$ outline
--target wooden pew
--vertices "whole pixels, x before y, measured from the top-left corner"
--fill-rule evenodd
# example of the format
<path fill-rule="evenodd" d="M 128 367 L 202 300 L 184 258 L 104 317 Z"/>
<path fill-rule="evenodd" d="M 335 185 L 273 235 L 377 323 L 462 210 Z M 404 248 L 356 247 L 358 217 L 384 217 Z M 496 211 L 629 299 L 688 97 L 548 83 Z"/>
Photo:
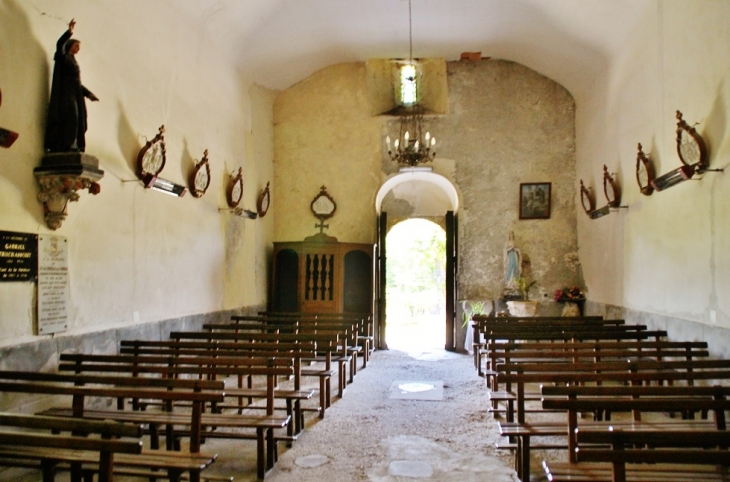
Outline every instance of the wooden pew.
<path fill-rule="evenodd" d="M 0 433 L 0 465 L 37 468 L 42 471 L 44 482 L 55 481 L 55 472 L 59 463 L 79 464 L 93 458 L 98 467 L 98 482 L 108 482 L 113 480 L 114 468 L 114 459 L 120 454 L 141 455 L 143 450 L 142 441 L 142 427 L 138 425 L 27 415 L 2 412 L 0 416 L 0 425 L 3 429 Z M 77 478 L 82 474 L 77 468 L 72 477 Z M 99 436 L 90 439 L 87 435 Z M 70 433 L 61 435 L 61 431 Z"/>
<path fill-rule="evenodd" d="M 163 341 L 121 340 L 120 345 L 120 354 L 134 355 L 179 356 L 211 356 L 226 357 L 233 356 L 246 357 L 259 356 L 288 358 L 293 360 L 293 389 L 282 389 L 276 386 L 274 393 L 274 400 L 284 400 L 286 412 L 294 423 L 287 425 L 288 435 L 292 442 L 304 427 L 303 410 L 315 411 L 323 418 L 323 407 L 319 405 L 315 407 L 303 407 L 302 402 L 309 400 L 314 396 L 314 390 L 301 388 L 301 371 L 302 359 L 314 356 L 316 352 L 316 346 L 313 342 L 291 343 L 234 342 L 180 341 Z M 252 405 L 254 399 L 266 399 L 268 390 L 253 386 L 253 376 L 239 376 L 237 378 L 237 388 L 226 388 L 226 397 L 234 398 L 238 402 L 233 404 L 218 404 L 219 410 L 234 409 L 241 413 L 243 409 L 257 408 Z M 247 384 L 244 388 L 244 378 Z M 248 403 L 244 404 L 244 398 Z"/>
<path fill-rule="evenodd" d="M 708 357 L 707 344 L 702 342 L 670 342 L 645 340 L 636 342 L 628 341 L 529 343 L 518 343 L 510 342 L 493 344 L 490 351 L 492 366 L 513 367 L 520 363 L 566 363 L 611 361 L 622 360 L 653 360 L 660 361 L 674 358 L 691 361 L 699 357 Z M 497 413 L 503 411 L 497 407 L 497 402 L 506 402 L 507 421 L 514 421 L 514 403 L 517 396 L 512 392 L 509 382 L 502 393 L 496 389 L 499 382 L 495 381 L 489 394 L 493 403 L 492 412 Z M 542 399 L 541 393 L 530 394 L 525 391 L 525 400 Z"/>
<path fill-rule="evenodd" d="M 554 343 L 558 342 L 611 341 L 636 341 L 649 340 L 660 341 L 667 336 L 667 332 L 663 330 L 646 330 L 643 325 L 621 325 L 593 328 L 580 326 L 570 327 L 540 328 L 529 326 L 506 328 L 492 328 L 489 332 L 485 333 L 486 343 L 485 351 L 487 360 L 491 360 L 489 353 L 493 345 L 508 342 L 543 342 Z M 487 386 L 496 389 L 497 385 L 495 378 L 498 372 L 491 366 L 487 366 L 488 370 L 484 373 L 487 382 Z"/>
<path fill-rule="evenodd" d="M 172 429 L 177 423 L 167 423 L 168 429 L 167 445 L 168 451 L 176 448 L 178 435 L 183 434 L 191 436 L 191 447 L 199 445 L 201 437 L 210 438 L 255 439 L 257 443 L 257 475 L 263 479 L 266 471 L 272 469 L 277 459 L 276 439 L 273 430 L 286 428 L 290 421 L 290 416 L 275 416 L 274 411 L 274 385 L 276 376 L 289 376 L 293 374 L 293 363 L 292 359 L 265 357 L 179 356 L 62 354 L 58 370 L 79 373 L 129 374 L 138 378 L 152 375 L 167 379 L 194 376 L 215 379 L 221 376 L 260 375 L 267 379 L 266 415 L 232 415 L 220 413 L 216 407 L 220 400 L 211 405 L 213 413 L 202 413 L 200 417 L 201 427 L 216 427 L 213 431 L 199 432 L 190 428 L 188 432 Z M 91 412 L 86 411 L 85 417 L 109 417 L 118 420 L 128 420 L 128 417 L 150 412 L 97 411 Z M 173 418 L 174 403 L 170 400 L 165 407 L 167 416 Z M 242 433 L 239 429 L 253 429 L 255 434 Z"/>
<path fill-rule="evenodd" d="M 652 380 L 659 382 L 670 382 L 674 380 L 688 380 L 691 385 L 695 379 L 712 379 L 711 374 L 719 373 L 719 378 L 725 378 L 724 373 L 730 371 L 730 360 L 721 360 L 661 361 L 640 359 L 615 362 L 588 362 L 566 363 L 525 363 L 503 364 L 498 365 L 499 378 L 507 382 L 513 382 L 517 379 L 517 406 L 515 411 L 517 422 L 524 422 L 525 382 L 542 383 L 542 384 L 560 382 L 564 377 L 571 381 L 574 375 L 593 375 L 595 379 L 582 381 L 604 382 L 608 381 L 619 382 L 626 382 L 633 381 L 633 375 L 638 375 L 644 372 L 651 372 L 653 376 Z"/>
<path fill-rule="evenodd" d="M 331 357 L 338 354 L 339 336 L 330 334 L 260 333 L 200 332 L 172 332 L 169 337 L 175 341 L 201 341 L 199 340 L 226 342 L 257 342 L 282 343 L 311 342 L 316 343 L 317 351 L 325 354 L 324 368 L 313 367 L 301 369 L 301 376 L 314 377 L 319 379 L 320 402 L 322 409 L 320 416 L 324 417 L 324 410 L 331 405 L 331 378 L 337 372 L 332 367 Z"/>
<path fill-rule="evenodd" d="M 193 409 L 187 414 L 179 416 L 174 422 L 189 426 L 192 432 L 199 435 L 201 428 L 201 414 L 204 403 L 223 402 L 223 382 L 196 380 L 170 380 L 106 376 L 78 375 L 15 371 L 0 371 L 0 392 L 34 394 L 71 398 L 71 408 L 44 411 L 41 415 L 93 419 L 92 410 L 85 406 L 87 399 L 98 398 L 119 402 L 124 400 L 139 397 L 168 401 L 183 400 L 192 404 Z M 191 482 L 199 482 L 201 471 L 214 462 L 217 456 L 200 453 L 199 436 L 191 438 L 190 453 L 184 454 L 153 449 L 145 450 L 140 454 L 121 454 L 115 458 L 115 466 L 165 470 L 169 479 L 176 482 L 187 472 Z M 116 420 L 120 422 L 158 426 L 170 423 L 167 413 L 138 413 L 138 417 Z M 79 471 L 78 462 L 74 462 L 72 470 Z M 94 459 L 88 459 L 87 463 L 94 463 Z M 118 412 L 106 410 L 106 414 Z M 105 420 L 111 417 L 100 417 Z"/>
<path fill-rule="evenodd" d="M 205 324 L 202 329 L 239 332 L 243 330 L 255 330 L 268 332 L 314 334 L 336 334 L 344 345 L 340 347 L 339 354 L 332 356 L 331 360 L 339 366 L 338 386 L 340 393 L 344 393 L 348 381 L 345 377 L 345 367 L 349 365 L 349 383 L 353 383 L 357 368 L 357 358 L 362 349 L 357 343 L 357 325 L 355 320 L 335 320 L 331 319 L 321 320 L 311 317 L 289 317 L 279 318 L 259 316 L 236 316 L 234 322 L 227 324 Z M 312 362 L 325 362 L 325 356 L 316 356 L 311 359 Z"/>
<path fill-rule="evenodd" d="M 373 318 L 372 313 L 338 313 L 316 312 L 312 313 L 296 312 L 278 312 L 260 311 L 259 315 L 268 317 L 313 316 L 321 320 L 331 320 L 335 319 L 350 320 L 356 321 L 358 329 L 357 334 L 357 344 L 362 347 L 362 355 L 363 361 L 362 368 L 366 368 L 369 358 L 374 350 L 374 335 Z M 236 319 L 235 315 L 232 319 Z"/>
<path fill-rule="evenodd" d="M 483 340 L 483 334 L 489 331 L 492 326 L 501 326 L 505 324 L 538 324 L 543 325 L 547 324 L 576 325 L 581 325 L 590 324 L 591 326 L 612 325 L 625 324 L 624 320 L 605 320 L 599 316 L 571 317 L 572 318 L 558 317 L 492 317 L 488 315 L 473 315 L 472 320 L 473 340 L 474 338 L 473 348 L 474 364 L 480 376 L 483 376 L 481 365 L 483 356 L 485 353 L 486 340 Z"/>
<path fill-rule="evenodd" d="M 273 326 L 280 327 L 280 332 L 291 331 L 301 333 L 334 332 L 339 334 L 346 345 L 343 349 L 343 353 L 332 360 L 342 364 L 350 363 L 350 382 L 351 384 L 357 371 L 357 357 L 363 355 L 363 349 L 358 340 L 359 327 L 363 320 L 357 317 L 336 316 L 333 312 L 330 316 L 308 314 L 294 315 L 294 314 L 275 316 L 271 314 L 263 315 L 249 315 L 231 316 L 232 323 L 226 324 L 204 325 L 204 329 L 208 327 L 229 327 L 224 329 L 232 329 L 236 326 L 244 326 L 249 329 L 255 329 L 255 323 L 259 322 L 269 330 Z"/>
<path fill-rule="evenodd" d="M 626 363 L 625 372 L 616 366 L 615 371 L 604 363 L 600 363 L 591 368 L 589 363 L 583 363 L 584 366 L 571 371 L 563 369 L 552 371 L 517 372 L 503 375 L 518 386 L 517 408 L 516 409 L 518 422 L 500 422 L 501 435 L 517 438 L 516 468 L 519 474 L 529 476 L 529 463 L 530 437 L 562 435 L 568 435 L 568 447 L 571 443 L 568 425 L 559 422 L 537 423 L 526 422 L 524 412 L 524 391 L 523 387 L 525 383 L 543 383 L 543 390 L 546 396 L 554 395 L 552 384 L 564 384 L 577 385 L 600 382 L 605 384 L 610 382 L 622 385 L 626 383 L 637 384 L 646 384 L 650 382 L 683 381 L 689 385 L 701 380 L 718 380 L 730 378 L 730 368 L 725 368 L 727 361 L 715 360 L 719 365 L 715 368 L 710 368 L 707 362 L 693 362 L 704 364 L 704 369 L 670 370 L 662 369 L 672 362 L 642 364 L 643 362 Z M 562 410 L 561 406 L 555 404 L 560 401 L 547 398 L 541 403 L 545 409 Z M 644 403 L 640 400 L 623 400 L 622 403 L 629 402 Z M 641 387 L 644 388 L 671 389 L 674 387 Z M 605 389 L 610 388 L 601 386 L 590 388 Z M 613 410 L 620 410 L 618 405 Z M 667 409 L 677 407 L 667 406 Z M 621 405 L 621 409 L 627 408 Z"/>
<path fill-rule="evenodd" d="M 567 431 L 571 465 L 544 463 L 543 467 L 549 467 L 550 472 L 566 477 L 569 473 L 574 477 L 585 477 L 584 468 L 573 464 L 582 461 L 612 461 L 623 466 L 627 462 L 642 463 L 670 462 L 656 458 L 660 452 L 642 450 L 627 458 L 601 448 L 580 444 L 622 444 L 613 448 L 624 450 L 623 445 L 633 437 L 642 437 L 642 442 L 637 438 L 634 442 L 648 444 L 651 449 L 666 445 L 670 438 L 683 438 L 687 444 L 701 431 L 706 437 L 704 443 L 710 441 L 713 433 L 727 433 L 725 411 L 730 409 L 730 387 L 716 386 L 657 386 L 577 387 L 547 387 L 542 388 L 548 394 L 568 397 L 547 399 L 542 403 L 568 411 Z M 632 410 L 633 419 L 625 421 L 606 421 L 578 422 L 580 412 L 599 412 L 607 410 L 618 411 Z M 642 421 L 641 413 L 683 411 L 683 419 Z M 694 413 L 713 413 L 713 421 L 693 419 Z M 612 435 L 606 435 L 609 429 L 624 434 L 621 439 L 611 440 Z M 599 467 L 603 477 L 608 473 L 610 481 L 610 467 Z M 725 461 L 730 464 L 730 455 L 725 444 Z M 619 479 L 623 480 L 627 473 L 620 469 Z M 593 438 L 585 437 L 587 433 L 593 433 Z M 592 465 L 591 472 L 597 468 Z"/>
<path fill-rule="evenodd" d="M 621 320 L 608 320 L 588 321 L 564 318 L 564 319 L 540 322 L 532 321 L 522 321 L 515 323 L 507 323 L 493 319 L 481 321 L 478 326 L 479 335 L 484 341 L 484 347 L 479 350 L 478 361 L 481 376 L 486 374 L 481 371 L 482 359 L 489 358 L 490 344 L 499 341 L 562 341 L 575 340 L 582 341 L 611 339 L 622 340 L 657 338 L 666 335 L 662 332 L 648 331 L 646 325 L 627 325 Z M 488 372 L 491 367 L 487 364 L 487 375 L 494 375 Z M 613 338 L 608 338 L 608 333 L 617 335 Z M 646 334 L 636 334 L 641 331 Z"/>

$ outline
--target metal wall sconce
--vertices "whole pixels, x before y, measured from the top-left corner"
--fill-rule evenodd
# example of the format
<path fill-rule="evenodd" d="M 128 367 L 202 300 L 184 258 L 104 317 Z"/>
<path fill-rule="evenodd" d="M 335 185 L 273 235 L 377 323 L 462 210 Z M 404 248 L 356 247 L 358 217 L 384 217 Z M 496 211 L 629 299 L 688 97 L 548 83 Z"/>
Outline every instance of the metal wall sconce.
<path fill-rule="evenodd" d="M 44 206 L 44 216 L 47 226 L 52 230 L 59 229 L 68 214 L 67 207 L 69 201 L 74 202 L 81 198 L 78 192 L 86 188 L 93 195 L 100 193 L 100 186 L 97 182 L 103 177 L 104 171 L 98 169 L 98 158 L 87 154 L 75 152 L 71 153 L 54 153 L 45 155 L 40 166 L 34 169 L 34 173 L 39 182 L 40 188 L 37 198 Z"/>
<path fill-rule="evenodd" d="M 188 189 L 183 186 L 158 177 L 158 175 L 164 168 L 166 161 L 166 151 L 164 137 L 165 128 L 163 124 L 159 129 L 158 134 L 151 140 L 146 143 L 138 154 L 136 170 L 137 177 L 141 180 L 145 188 L 150 188 L 159 192 L 178 197 L 184 196 Z"/>
<path fill-rule="evenodd" d="M 694 126 L 690 126 L 683 120 L 681 111 L 676 110 L 677 125 L 676 134 L 677 152 L 683 165 L 655 179 L 651 182 L 651 186 L 657 191 L 662 191 L 681 183 L 692 178 L 696 174 L 702 174 L 706 172 L 723 172 L 723 169 L 709 169 L 709 155 L 702 136 L 695 130 Z"/>
<path fill-rule="evenodd" d="M 146 174 L 142 180 L 145 188 L 150 188 L 156 191 L 177 197 L 181 197 L 186 194 L 187 190 L 184 186 L 172 182 L 155 176 L 151 174 Z"/>
<path fill-rule="evenodd" d="M 695 173 L 694 167 L 687 165 L 683 165 L 651 181 L 651 186 L 658 192 L 660 192 L 692 178 Z"/>

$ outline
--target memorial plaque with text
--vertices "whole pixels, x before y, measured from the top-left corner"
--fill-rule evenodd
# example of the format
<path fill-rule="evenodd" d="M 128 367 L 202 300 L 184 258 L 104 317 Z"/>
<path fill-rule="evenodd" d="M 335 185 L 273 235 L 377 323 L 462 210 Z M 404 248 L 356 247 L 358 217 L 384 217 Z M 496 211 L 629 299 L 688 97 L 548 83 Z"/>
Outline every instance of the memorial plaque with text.
<path fill-rule="evenodd" d="M 69 285 L 68 266 L 68 241 L 63 237 L 47 235 L 38 235 L 38 334 L 49 334 L 66 331 L 68 322 Z"/>
<path fill-rule="evenodd" d="M 0 282 L 17 281 L 35 281 L 37 270 L 37 235 L 34 234 L 0 231 Z"/>

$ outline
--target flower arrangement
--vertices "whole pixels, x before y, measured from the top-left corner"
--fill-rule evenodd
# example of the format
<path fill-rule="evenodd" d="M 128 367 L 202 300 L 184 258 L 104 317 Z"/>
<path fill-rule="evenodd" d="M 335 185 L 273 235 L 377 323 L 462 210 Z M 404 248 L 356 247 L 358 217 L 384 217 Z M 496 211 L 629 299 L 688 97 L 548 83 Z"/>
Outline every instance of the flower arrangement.
<path fill-rule="evenodd" d="M 534 280 L 530 281 L 526 276 L 521 276 L 516 279 L 516 283 L 522 300 L 525 301 L 529 301 L 529 291 L 531 287 L 537 285 L 537 281 Z"/>
<path fill-rule="evenodd" d="M 584 300 L 586 297 L 586 295 L 582 288 L 577 286 L 573 286 L 555 290 L 554 297 L 554 301 L 577 300 Z"/>

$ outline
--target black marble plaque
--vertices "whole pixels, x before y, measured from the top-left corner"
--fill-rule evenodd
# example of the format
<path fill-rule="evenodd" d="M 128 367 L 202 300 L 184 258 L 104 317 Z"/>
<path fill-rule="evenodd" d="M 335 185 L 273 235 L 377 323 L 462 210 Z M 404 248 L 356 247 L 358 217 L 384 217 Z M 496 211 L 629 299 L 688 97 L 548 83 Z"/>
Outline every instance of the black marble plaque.
<path fill-rule="evenodd" d="M 37 276 L 37 260 L 38 246 L 37 235 L 33 234 L 3 231 L 0 231 L 0 282 L 17 281 L 35 281 Z"/>

